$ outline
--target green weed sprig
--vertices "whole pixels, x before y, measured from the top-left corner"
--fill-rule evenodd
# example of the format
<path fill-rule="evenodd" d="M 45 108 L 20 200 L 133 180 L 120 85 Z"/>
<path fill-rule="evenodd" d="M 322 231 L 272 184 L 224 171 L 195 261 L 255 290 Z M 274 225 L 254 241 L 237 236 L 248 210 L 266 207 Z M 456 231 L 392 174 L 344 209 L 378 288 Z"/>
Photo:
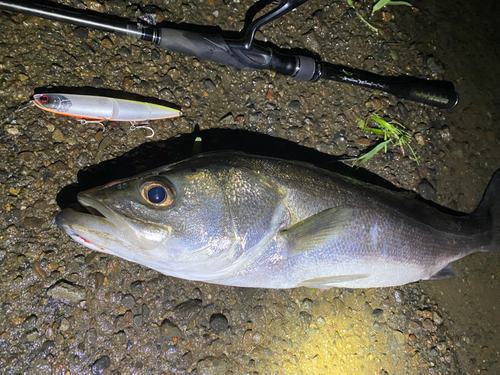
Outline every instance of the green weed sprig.
<path fill-rule="evenodd" d="M 387 5 L 404 5 L 412 7 L 413 6 L 409 3 L 404 1 L 382 0 L 373 0 L 374 4 L 372 9 L 371 16 L 377 11 L 378 11 Z M 369 27 L 376 32 L 378 32 L 378 29 L 374 26 L 369 23 L 360 13 L 355 10 L 356 16 L 364 23 Z M 347 0 L 348 5 L 353 9 L 355 9 L 354 5 L 352 1 L 353 0 Z"/>
<path fill-rule="evenodd" d="M 368 131 L 374 134 L 381 135 L 383 136 L 383 140 L 365 154 L 356 158 L 351 159 L 347 159 L 347 161 L 354 161 L 353 166 L 360 166 L 374 156 L 378 152 L 383 149 L 386 153 L 389 145 L 396 147 L 400 147 L 402 154 L 405 155 L 405 145 L 410 150 L 418 165 L 418 159 L 413 149 L 410 144 L 411 140 L 411 135 L 406 131 L 404 126 L 398 122 L 393 120 L 388 122 L 378 115 L 380 108 L 368 115 L 363 119 L 358 118 L 357 121 L 359 127 L 364 131 Z M 369 126 L 368 125 L 371 120 L 375 123 L 375 127 Z"/>
<path fill-rule="evenodd" d="M 404 5 L 412 7 L 413 6 L 409 3 L 404 1 L 383 0 L 382 0 L 374 0 L 374 4 L 371 15 L 373 16 L 374 13 L 382 8 L 387 5 Z"/>
<path fill-rule="evenodd" d="M 364 18 L 360 13 L 355 10 L 356 16 L 364 23 L 369 27 L 376 32 L 378 32 L 378 29 L 372 25 L 367 21 Z M 352 1 L 353 0 L 347 0 L 349 6 L 353 9 L 355 9 L 354 5 Z"/>

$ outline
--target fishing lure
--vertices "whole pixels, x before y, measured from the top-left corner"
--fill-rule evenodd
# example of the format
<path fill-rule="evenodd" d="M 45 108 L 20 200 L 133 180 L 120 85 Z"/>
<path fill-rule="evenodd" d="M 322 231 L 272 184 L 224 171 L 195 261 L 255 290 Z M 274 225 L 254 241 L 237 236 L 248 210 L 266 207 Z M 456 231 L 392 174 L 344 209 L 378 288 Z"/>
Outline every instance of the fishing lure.
<path fill-rule="evenodd" d="M 177 117 L 181 114 L 180 110 L 151 103 L 105 97 L 74 94 L 68 94 L 48 93 L 46 94 L 35 94 L 33 101 L 34 105 L 46 111 L 79 118 L 83 123 L 94 122 L 99 123 L 106 120 L 121 121 L 127 121 L 131 123 L 131 130 L 138 128 L 148 128 L 152 133 L 149 137 L 154 136 L 154 130 L 143 122 L 153 120 Z"/>

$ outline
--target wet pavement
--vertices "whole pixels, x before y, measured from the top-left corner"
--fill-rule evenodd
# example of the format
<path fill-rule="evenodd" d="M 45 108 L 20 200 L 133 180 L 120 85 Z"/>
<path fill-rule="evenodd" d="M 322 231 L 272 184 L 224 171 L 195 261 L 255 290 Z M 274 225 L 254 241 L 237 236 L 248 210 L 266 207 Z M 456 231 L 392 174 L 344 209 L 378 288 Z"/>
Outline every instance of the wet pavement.
<path fill-rule="evenodd" d="M 269 136 L 266 147 L 273 148 L 273 136 L 327 155 L 357 157 L 376 137 L 358 128 L 356 120 L 381 107 L 380 114 L 405 125 L 412 132 L 412 145 L 420 163 L 397 148 L 376 156 L 363 166 L 401 188 L 416 191 L 451 209 L 470 212 L 476 207 L 493 172 L 500 166 L 499 93 L 500 82 L 498 8 L 496 1 L 419 3 L 418 10 L 396 5 L 369 18 L 371 1 L 355 2 L 358 10 L 381 30 L 377 34 L 349 14 L 347 2 L 326 3 L 313 0 L 261 29 L 256 37 L 286 48 L 308 48 L 327 61 L 386 75 L 402 74 L 452 81 L 460 95 L 460 103 L 454 110 L 440 110 L 383 93 L 334 82 L 301 82 L 270 72 L 245 72 L 169 52 L 132 38 L 63 24 L 30 16 L 0 12 L 0 117 L 3 123 L 0 132 L 0 368 L 2 373 L 59 374 L 148 374 L 152 373 L 179 374 L 351 374 L 500 374 L 500 318 L 500 256 L 492 254 L 476 254 L 456 262 L 457 277 L 391 288 L 360 290 L 336 288 L 326 291 L 306 289 L 282 290 L 233 288 L 171 278 L 141 266 L 89 250 L 76 243 L 55 226 L 54 218 L 70 185 L 93 186 L 114 175 L 116 159 L 129 172 L 167 163 L 192 149 L 193 130 L 228 129 L 208 141 L 225 148 L 245 149 L 245 136 L 230 136 L 235 129 Z M 181 106 L 184 114 L 181 118 L 153 122 L 154 138 L 143 129 L 130 130 L 130 123 L 108 122 L 104 132 L 99 124 L 86 124 L 27 105 L 35 91 L 52 87 L 81 88 L 105 93 L 111 90 L 164 100 Z M 216 26 L 226 30 L 240 30 L 251 1 L 211 0 L 195 2 L 67 0 L 61 3 L 80 9 L 90 9 L 130 18 Z"/>

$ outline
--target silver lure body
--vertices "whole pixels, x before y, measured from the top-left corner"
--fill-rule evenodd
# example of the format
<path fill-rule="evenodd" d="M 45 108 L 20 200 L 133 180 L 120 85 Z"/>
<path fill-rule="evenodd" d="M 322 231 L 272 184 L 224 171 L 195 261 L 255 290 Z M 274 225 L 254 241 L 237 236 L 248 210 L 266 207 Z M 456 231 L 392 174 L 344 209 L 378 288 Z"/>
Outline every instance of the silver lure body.
<path fill-rule="evenodd" d="M 484 202 L 474 214 L 457 217 L 445 214 L 405 193 L 397 193 L 357 181 L 307 164 L 234 153 L 216 153 L 195 157 L 145 174 L 80 193 L 78 197 L 81 204 L 102 217 L 64 209 L 57 217 L 57 224 L 77 241 L 92 249 L 114 255 L 146 266 L 170 276 L 232 286 L 272 288 L 291 288 L 301 286 L 320 288 L 340 287 L 361 288 L 393 286 L 450 275 L 449 263 L 477 251 L 498 251 L 498 241 L 492 231 L 497 231 L 495 193 L 487 193 Z M 143 186 L 166 186 L 173 200 L 161 205 L 149 202 Z M 497 191 L 499 178 L 497 174 L 489 190 Z"/>
<path fill-rule="evenodd" d="M 47 93 L 45 94 L 35 94 L 33 102 L 37 107 L 50 112 L 87 119 L 102 120 L 125 121 L 135 122 L 169 118 L 180 116 L 180 111 L 176 109 L 151 103 L 99 96 L 72 94 Z"/>

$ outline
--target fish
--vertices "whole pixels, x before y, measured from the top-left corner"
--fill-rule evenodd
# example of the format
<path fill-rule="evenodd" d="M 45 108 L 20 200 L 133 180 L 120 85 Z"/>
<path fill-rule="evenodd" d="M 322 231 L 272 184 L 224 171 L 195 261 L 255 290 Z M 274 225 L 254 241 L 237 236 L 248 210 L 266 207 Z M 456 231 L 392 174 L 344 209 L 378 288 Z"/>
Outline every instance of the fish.
<path fill-rule="evenodd" d="M 71 116 L 83 119 L 102 121 L 107 120 L 120 121 L 139 122 L 176 117 L 180 116 L 180 110 L 151 103 L 100 96 L 73 94 L 49 93 L 34 94 L 33 101 L 34 105 L 43 110 L 63 115 Z"/>
<path fill-rule="evenodd" d="M 388 287 L 452 276 L 454 272 L 450 263 L 476 252 L 500 252 L 499 204 L 500 172 L 495 173 L 478 208 L 471 214 L 450 214 L 418 198 L 417 193 L 393 191 L 369 184 L 302 162 L 230 152 L 204 153 L 139 175 L 78 193 L 77 200 L 89 212 L 78 212 L 66 207 L 56 217 L 56 224 L 77 242 L 91 249 L 138 263 L 169 276 L 185 279 L 230 286 L 280 289 L 302 287 L 325 289 L 333 287 L 362 288 Z"/>

